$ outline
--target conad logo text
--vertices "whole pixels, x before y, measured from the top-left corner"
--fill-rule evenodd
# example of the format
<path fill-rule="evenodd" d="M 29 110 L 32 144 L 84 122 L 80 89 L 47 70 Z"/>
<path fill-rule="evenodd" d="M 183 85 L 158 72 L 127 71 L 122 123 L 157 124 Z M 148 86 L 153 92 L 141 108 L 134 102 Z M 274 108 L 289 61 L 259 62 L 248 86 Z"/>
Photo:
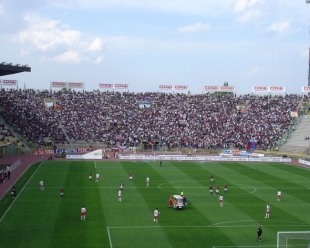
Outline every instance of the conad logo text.
<path fill-rule="evenodd" d="M 127 84 L 115 84 L 115 88 L 124 89 L 126 89 L 130 86 Z"/>
<path fill-rule="evenodd" d="M 17 80 L 2 80 L 2 83 L 5 85 L 16 85 L 17 84 Z"/>
<path fill-rule="evenodd" d="M 280 86 L 270 86 L 270 91 L 283 91 L 284 89 L 284 87 Z"/>
<path fill-rule="evenodd" d="M 304 90 L 302 91 L 306 92 L 310 92 L 310 86 L 305 86 L 301 88 Z"/>
<path fill-rule="evenodd" d="M 102 88 L 113 88 L 113 84 L 99 84 L 99 87 Z"/>
<path fill-rule="evenodd" d="M 175 88 L 175 90 L 187 90 L 188 88 L 188 86 L 186 86 L 176 85 Z"/>
<path fill-rule="evenodd" d="M 254 89 L 254 91 L 268 91 L 268 87 L 266 86 L 255 86 Z"/>
<path fill-rule="evenodd" d="M 205 86 L 204 88 L 205 90 L 214 91 L 218 90 L 218 86 Z"/>
<path fill-rule="evenodd" d="M 232 90 L 233 91 L 234 90 L 234 86 L 221 86 L 220 89 L 223 90 Z"/>
<path fill-rule="evenodd" d="M 83 87 L 83 83 L 68 83 L 68 86 L 71 87 L 77 87 L 82 88 Z"/>
<path fill-rule="evenodd" d="M 66 82 L 52 82 L 52 85 L 56 87 L 58 86 L 59 87 L 60 86 L 65 87 L 66 86 Z"/>
<path fill-rule="evenodd" d="M 172 89 L 172 85 L 159 85 L 159 89 L 164 90 L 171 90 Z"/>

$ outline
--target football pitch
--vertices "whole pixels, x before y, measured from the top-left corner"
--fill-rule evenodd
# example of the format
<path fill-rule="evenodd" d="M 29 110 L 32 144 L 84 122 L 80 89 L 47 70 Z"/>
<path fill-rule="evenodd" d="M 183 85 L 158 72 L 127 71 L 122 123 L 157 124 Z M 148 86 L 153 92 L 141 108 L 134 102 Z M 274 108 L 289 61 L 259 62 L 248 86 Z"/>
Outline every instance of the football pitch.
<path fill-rule="evenodd" d="M 303 168 L 280 163 L 193 162 L 165 161 L 161 168 L 157 162 L 105 161 L 46 161 L 32 165 L 16 184 L 17 197 L 13 200 L 9 194 L 0 201 L 0 218 L 1 247 L 87 247 L 130 248 L 215 247 L 222 248 L 245 247 L 276 247 L 278 231 L 310 231 L 310 169 Z M 183 211 L 168 208 L 169 195 L 179 195 L 182 189 L 187 198 L 188 204 Z M 214 196 L 216 184 L 220 187 L 220 191 L 224 196 L 224 206 L 220 208 L 218 196 Z M 259 224 L 263 228 L 262 242 L 256 241 L 256 234 Z M 117 201 L 120 181 L 124 181 L 124 189 L 122 193 L 122 202 Z M 210 175 L 214 176 L 214 195 L 209 194 Z M 153 213 L 156 207 L 160 211 L 158 223 L 153 222 Z M 271 205 L 270 219 L 264 218 L 267 203 Z M 86 220 L 81 221 L 81 209 L 84 205 L 87 211 Z M 283 192 L 281 200 L 277 202 L 277 193 L 279 189 Z M 40 191 L 39 182 L 42 178 L 44 182 L 44 191 Z M 58 196 L 62 186 L 65 190 L 63 199 Z M 223 193 L 223 186 L 227 182 L 229 192 Z M 129 175 L 132 171 L 135 180 L 129 182 Z M 146 177 L 150 177 L 150 185 L 146 188 Z M 96 173 L 100 174 L 99 182 L 95 182 Z M 87 177 L 90 171 L 93 175 L 92 181 Z"/>

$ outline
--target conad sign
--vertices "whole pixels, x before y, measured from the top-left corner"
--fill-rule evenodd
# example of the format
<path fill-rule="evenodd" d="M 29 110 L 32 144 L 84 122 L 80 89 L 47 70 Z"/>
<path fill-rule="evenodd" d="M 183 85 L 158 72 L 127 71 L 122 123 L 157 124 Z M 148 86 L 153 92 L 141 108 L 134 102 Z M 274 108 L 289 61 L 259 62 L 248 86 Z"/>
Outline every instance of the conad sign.
<path fill-rule="evenodd" d="M 285 93 L 286 91 L 286 87 L 282 86 L 269 86 L 269 91 L 272 92 L 280 92 Z"/>
<path fill-rule="evenodd" d="M 310 86 L 303 86 L 302 88 L 302 92 L 310 92 Z"/>
<path fill-rule="evenodd" d="M 67 88 L 67 82 L 50 82 L 50 87 Z"/>
<path fill-rule="evenodd" d="M 0 80 L 0 84 L 4 86 L 18 86 L 18 81 L 16 80 Z"/>
<path fill-rule="evenodd" d="M 204 90 L 208 92 L 213 92 L 218 91 L 218 88 L 220 87 L 216 86 L 204 86 Z"/>
<path fill-rule="evenodd" d="M 173 88 L 173 86 L 171 85 L 159 85 L 159 90 L 172 90 Z"/>
<path fill-rule="evenodd" d="M 252 92 L 269 92 L 269 87 L 267 86 L 256 86 L 252 87 Z"/>
<path fill-rule="evenodd" d="M 84 83 L 73 82 L 69 82 L 68 85 L 69 88 L 84 88 Z"/>
<path fill-rule="evenodd" d="M 128 89 L 129 88 L 129 84 L 115 84 L 115 89 Z"/>
<path fill-rule="evenodd" d="M 233 86 L 221 86 L 219 90 L 219 91 L 224 92 L 234 92 L 235 91 L 235 87 Z"/>
<path fill-rule="evenodd" d="M 174 89 L 177 90 L 188 90 L 188 86 L 176 85 L 175 85 Z"/>
<path fill-rule="evenodd" d="M 112 89 L 113 88 L 113 84 L 99 84 L 99 88 L 108 89 Z"/>

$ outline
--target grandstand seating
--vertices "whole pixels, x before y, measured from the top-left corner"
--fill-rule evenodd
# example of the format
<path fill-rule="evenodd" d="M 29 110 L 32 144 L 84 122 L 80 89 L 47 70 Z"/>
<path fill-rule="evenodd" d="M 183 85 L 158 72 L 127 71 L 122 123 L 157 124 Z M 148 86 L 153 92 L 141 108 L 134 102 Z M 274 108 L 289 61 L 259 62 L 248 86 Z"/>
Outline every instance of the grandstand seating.
<path fill-rule="evenodd" d="M 296 94 L 281 96 L 261 96 L 250 94 L 235 96 L 231 94 L 222 95 L 208 94 L 201 94 L 197 95 L 183 94 L 112 92 L 87 91 L 83 92 L 42 91 L 30 89 L 24 90 L 6 90 L 2 89 L 0 103 L 3 107 L 0 113 L 6 121 L 10 125 L 22 136 L 30 142 L 44 148 L 50 146 L 49 141 L 58 147 L 76 147 L 82 145 L 88 147 L 100 148 L 104 144 L 112 147 L 118 144 L 132 146 L 138 146 L 144 140 L 152 143 L 156 141 L 169 148 L 186 147 L 211 149 L 232 148 L 244 149 L 251 138 L 257 140 L 257 148 L 264 150 L 271 148 L 293 122 L 293 118 L 290 113 L 308 101 L 308 97 Z M 46 99 L 56 104 L 57 108 L 46 106 Z M 151 103 L 149 107 L 140 109 L 139 105 L 144 102 Z"/>

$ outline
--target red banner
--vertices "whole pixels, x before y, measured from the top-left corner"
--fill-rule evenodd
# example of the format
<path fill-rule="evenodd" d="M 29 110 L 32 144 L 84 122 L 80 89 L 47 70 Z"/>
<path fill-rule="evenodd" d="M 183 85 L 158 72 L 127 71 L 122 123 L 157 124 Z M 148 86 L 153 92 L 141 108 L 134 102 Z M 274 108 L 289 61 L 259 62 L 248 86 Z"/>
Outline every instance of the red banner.
<path fill-rule="evenodd" d="M 214 92 L 218 91 L 218 88 L 220 87 L 216 86 L 204 86 L 204 90 L 208 92 Z"/>
<path fill-rule="evenodd" d="M 99 88 L 104 89 L 113 89 L 113 84 L 99 84 Z"/>
<path fill-rule="evenodd" d="M 114 87 L 115 85 L 115 89 L 129 89 L 129 84 L 115 84 Z"/>
<path fill-rule="evenodd" d="M 173 88 L 173 86 L 171 85 L 159 85 L 159 90 L 172 90 Z"/>
<path fill-rule="evenodd" d="M 185 85 L 175 85 L 174 88 L 174 90 L 188 90 L 189 87 Z"/>
<path fill-rule="evenodd" d="M 18 86 L 18 81 L 16 80 L 0 80 L 0 84 L 4 86 Z"/>

